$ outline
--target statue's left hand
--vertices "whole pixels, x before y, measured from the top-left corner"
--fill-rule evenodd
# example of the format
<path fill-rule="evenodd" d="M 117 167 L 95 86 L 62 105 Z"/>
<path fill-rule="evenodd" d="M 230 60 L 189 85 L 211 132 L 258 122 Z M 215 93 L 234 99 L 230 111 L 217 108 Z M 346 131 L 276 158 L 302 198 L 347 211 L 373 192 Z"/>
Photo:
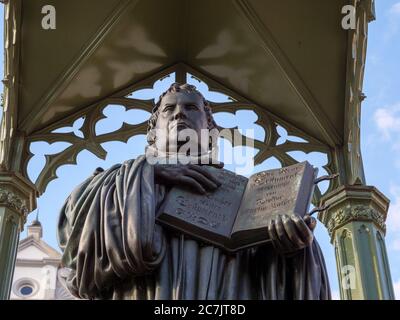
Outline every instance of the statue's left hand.
<path fill-rule="evenodd" d="M 288 255 L 292 254 L 310 245 L 314 240 L 313 231 L 316 226 L 316 219 L 308 215 L 306 215 L 303 219 L 295 214 L 291 216 L 283 216 L 271 221 L 268 227 L 268 232 L 273 245 L 277 251 L 283 254 Z"/>

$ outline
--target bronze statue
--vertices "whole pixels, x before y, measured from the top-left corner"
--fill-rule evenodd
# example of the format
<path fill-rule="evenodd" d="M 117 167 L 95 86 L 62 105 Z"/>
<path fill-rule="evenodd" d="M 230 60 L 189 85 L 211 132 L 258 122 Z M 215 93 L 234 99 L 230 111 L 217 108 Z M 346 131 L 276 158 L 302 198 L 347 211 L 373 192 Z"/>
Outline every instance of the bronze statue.
<path fill-rule="evenodd" d="M 91 299 L 272 299 L 330 299 L 330 289 L 323 255 L 313 235 L 316 220 L 308 216 L 304 219 L 295 216 L 272 222 L 268 229 L 271 243 L 229 254 L 216 247 L 197 242 L 182 234 L 175 234 L 155 223 L 155 215 L 171 186 L 180 186 L 201 193 L 216 190 L 221 183 L 199 164 L 149 164 L 144 155 L 114 166 L 105 171 L 99 170 L 75 189 L 67 199 L 61 211 L 58 230 L 59 243 L 63 251 L 63 265 L 71 270 L 66 285 L 76 297 Z M 151 148 L 166 155 L 174 139 L 166 139 L 167 143 L 158 143 L 157 129 L 163 129 L 168 136 L 188 128 L 198 132 L 202 129 L 216 129 L 209 104 L 194 86 L 174 84 L 160 98 L 149 121 L 148 141 Z M 200 153 L 207 152 L 202 147 Z"/>

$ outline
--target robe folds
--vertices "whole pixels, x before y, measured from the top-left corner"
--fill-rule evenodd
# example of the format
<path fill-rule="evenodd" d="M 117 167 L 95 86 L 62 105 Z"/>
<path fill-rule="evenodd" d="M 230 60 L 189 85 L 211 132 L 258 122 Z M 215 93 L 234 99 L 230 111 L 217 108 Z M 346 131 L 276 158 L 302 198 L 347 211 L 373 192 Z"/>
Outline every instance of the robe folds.
<path fill-rule="evenodd" d="M 165 186 L 154 184 L 154 168 L 142 156 L 134 160 L 130 160 L 90 177 L 77 187 L 66 200 L 60 212 L 58 231 L 58 240 L 63 253 L 62 263 L 69 271 L 67 286 L 71 293 L 80 298 L 89 299 L 263 299 L 271 300 L 282 299 L 310 300 L 331 299 L 330 291 L 326 268 L 322 253 L 315 239 L 311 245 L 291 256 L 280 255 L 270 244 L 242 250 L 234 254 L 229 254 L 218 248 L 195 241 L 182 234 L 173 233 L 155 223 L 155 215 L 167 192 Z"/>

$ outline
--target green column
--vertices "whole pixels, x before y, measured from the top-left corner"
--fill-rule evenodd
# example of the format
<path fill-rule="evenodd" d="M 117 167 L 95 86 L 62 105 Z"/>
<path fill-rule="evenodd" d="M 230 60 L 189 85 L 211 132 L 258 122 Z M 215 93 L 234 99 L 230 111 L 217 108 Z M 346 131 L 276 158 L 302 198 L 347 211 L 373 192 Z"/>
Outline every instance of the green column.
<path fill-rule="evenodd" d="M 322 205 L 329 205 L 328 209 L 321 213 L 319 218 L 327 228 L 335 249 L 341 298 L 345 300 L 385 300 L 394 299 L 394 294 L 384 237 L 386 230 L 385 222 L 390 201 L 374 187 L 357 185 L 355 186 L 343 186 L 339 188 L 322 198 Z"/>
<path fill-rule="evenodd" d="M 18 213 L 13 210 L 3 206 L 0 209 L 0 299 L 3 300 L 8 298 L 11 286 L 14 269 L 16 249 L 17 249 L 20 229 L 20 218 Z"/>
<path fill-rule="evenodd" d="M 20 175 L 16 173 L 8 172 L 0 172 L 0 300 L 8 299 L 10 292 L 14 270 L 16 255 L 19 239 L 19 235 L 22 230 L 25 223 L 28 212 L 32 211 L 36 206 L 36 190 L 34 186 Z"/>

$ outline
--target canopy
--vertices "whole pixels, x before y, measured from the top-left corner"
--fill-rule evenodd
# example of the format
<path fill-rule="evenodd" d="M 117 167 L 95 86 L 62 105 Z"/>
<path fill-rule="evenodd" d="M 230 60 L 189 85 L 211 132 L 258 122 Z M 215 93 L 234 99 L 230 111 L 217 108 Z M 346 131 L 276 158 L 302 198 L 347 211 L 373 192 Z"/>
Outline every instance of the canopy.
<path fill-rule="evenodd" d="M 184 63 L 275 115 L 322 142 L 334 146 L 343 143 L 344 130 L 347 66 L 349 48 L 348 33 L 342 27 L 342 7 L 349 1 L 291 0 L 218 0 L 170 0 L 166 1 L 148 0 L 37 0 L 33 1 L 22 1 L 22 20 L 21 51 L 18 105 L 18 128 L 28 134 L 44 128 L 121 89 L 178 63 Z M 43 18 L 42 7 L 51 4 L 56 10 L 56 30 L 43 30 L 41 23 Z"/>

